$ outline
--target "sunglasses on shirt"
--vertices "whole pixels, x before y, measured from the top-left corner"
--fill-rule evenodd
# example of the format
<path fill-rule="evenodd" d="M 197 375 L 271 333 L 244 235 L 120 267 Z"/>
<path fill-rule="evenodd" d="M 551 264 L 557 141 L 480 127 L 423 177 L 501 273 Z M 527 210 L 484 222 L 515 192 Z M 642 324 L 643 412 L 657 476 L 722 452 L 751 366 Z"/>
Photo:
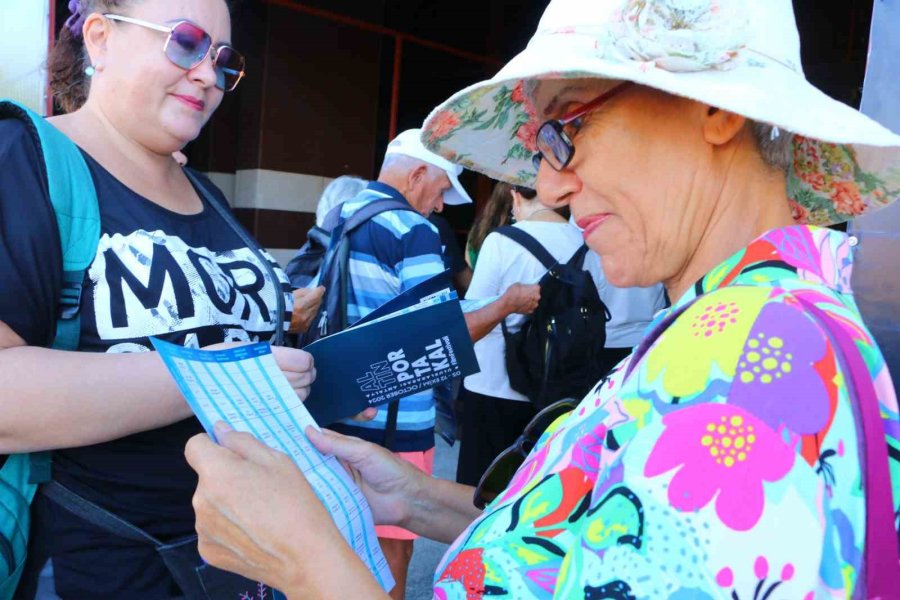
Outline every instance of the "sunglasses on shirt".
<path fill-rule="evenodd" d="M 213 45 L 211 37 L 205 30 L 188 21 L 180 21 L 170 26 L 159 25 L 138 19 L 114 14 L 103 14 L 107 19 L 132 24 L 168 34 L 163 50 L 166 56 L 172 63 L 185 70 L 193 70 L 210 55 L 216 76 L 216 87 L 225 92 L 233 91 L 244 75 L 245 60 L 243 55 L 227 44 Z"/>
<path fill-rule="evenodd" d="M 501 452 L 492 462 L 482 476 L 475 490 L 473 502 L 477 508 L 482 509 L 508 487 L 517 471 L 543 434 L 558 418 L 571 412 L 577 405 L 578 401 L 571 399 L 565 399 L 549 405 L 536 414 L 513 445 Z"/>

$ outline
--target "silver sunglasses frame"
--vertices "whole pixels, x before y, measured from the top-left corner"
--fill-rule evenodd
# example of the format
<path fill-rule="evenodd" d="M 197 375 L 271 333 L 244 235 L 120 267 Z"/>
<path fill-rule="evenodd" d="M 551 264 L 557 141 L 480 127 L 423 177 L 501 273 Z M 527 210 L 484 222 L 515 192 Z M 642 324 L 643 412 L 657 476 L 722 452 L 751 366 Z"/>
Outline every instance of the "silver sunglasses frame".
<path fill-rule="evenodd" d="M 198 27 L 189 21 L 179 21 L 171 26 L 160 25 L 139 19 L 110 13 L 102 15 L 108 19 L 127 23 L 168 34 L 163 49 L 165 54 L 172 39 L 175 28 L 185 22 Z M 213 65 L 216 65 L 216 60 L 218 55 L 218 51 L 222 48 L 228 48 L 236 52 L 238 51 L 228 44 L 222 44 L 218 46 L 210 43 L 210 46 L 202 58 L 186 70 L 192 70 L 205 61 L 207 57 L 212 56 Z M 233 85 L 229 88 L 222 90 L 225 92 L 230 92 L 234 90 L 246 74 L 245 70 L 237 71 L 221 66 L 219 68 L 237 77 Z"/>

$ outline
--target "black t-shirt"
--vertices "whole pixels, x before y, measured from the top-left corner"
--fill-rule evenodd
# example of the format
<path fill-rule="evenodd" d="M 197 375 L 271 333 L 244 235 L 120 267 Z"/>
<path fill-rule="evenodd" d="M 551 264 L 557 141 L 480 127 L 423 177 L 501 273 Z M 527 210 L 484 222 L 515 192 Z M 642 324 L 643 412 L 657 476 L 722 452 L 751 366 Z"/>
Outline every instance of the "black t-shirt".
<path fill-rule="evenodd" d="M 276 288 L 257 259 L 225 221 L 209 205 L 197 215 L 181 215 L 165 209 L 130 190 L 85 153 L 97 192 L 101 218 L 101 237 L 95 259 L 87 272 L 81 306 L 80 351 L 118 353 L 150 351 L 149 335 L 193 348 L 226 341 L 268 340 L 275 330 Z M 58 232 L 37 147 L 21 121 L 0 120 L 0 318 L 30 345 L 45 346 L 52 342 L 62 269 Z M 192 418 L 167 427 L 92 446 L 54 451 L 53 479 L 162 540 L 173 540 L 193 534 L 195 521 L 190 501 L 198 480 L 182 456 L 187 439 L 202 430 L 197 420 Z M 50 540 L 58 591 L 66 598 L 110 597 L 129 598 L 164 598 L 172 587 L 152 547 L 136 548 L 99 531 L 62 510 L 51 507 L 36 511 L 35 528 Z M 291 301 L 289 282 L 279 270 L 278 290 L 286 295 L 286 312 L 281 319 L 289 324 Z M 226 203 L 220 192 L 205 179 L 220 203 Z"/>

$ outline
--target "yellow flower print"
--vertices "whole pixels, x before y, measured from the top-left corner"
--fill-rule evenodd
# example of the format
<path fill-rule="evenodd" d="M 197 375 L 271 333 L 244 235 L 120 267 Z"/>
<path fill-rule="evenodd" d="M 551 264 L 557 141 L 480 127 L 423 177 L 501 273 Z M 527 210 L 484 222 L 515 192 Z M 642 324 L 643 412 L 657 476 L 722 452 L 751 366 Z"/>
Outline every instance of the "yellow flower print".
<path fill-rule="evenodd" d="M 662 376 L 662 386 L 667 394 L 679 398 L 698 394 L 708 387 L 710 381 L 715 378 L 733 379 L 747 337 L 760 311 L 768 298 L 768 291 L 762 288 L 740 287 L 726 287 L 702 296 L 673 323 L 647 355 L 647 377 L 652 383 Z"/>

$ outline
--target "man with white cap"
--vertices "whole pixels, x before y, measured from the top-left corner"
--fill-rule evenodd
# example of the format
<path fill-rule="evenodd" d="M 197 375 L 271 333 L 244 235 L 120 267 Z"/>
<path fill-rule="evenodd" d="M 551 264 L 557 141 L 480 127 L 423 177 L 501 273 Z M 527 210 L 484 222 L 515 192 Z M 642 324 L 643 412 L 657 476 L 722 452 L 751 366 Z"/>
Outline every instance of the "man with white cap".
<path fill-rule="evenodd" d="M 349 324 L 363 317 L 390 298 L 443 271 L 442 248 L 438 231 L 427 219 L 432 212 L 440 212 L 444 205 L 457 205 L 472 202 L 458 179 L 461 168 L 425 149 L 420 140 L 420 129 L 411 129 L 400 134 L 389 144 L 377 181 L 372 182 L 360 193 L 342 204 L 341 218 L 345 220 L 370 202 L 387 198 L 408 202 L 414 211 L 393 210 L 380 213 L 354 231 L 350 239 L 349 280 L 347 314 Z M 362 438 L 386 447 L 430 475 L 433 466 L 435 413 L 433 391 L 429 390 L 402 399 L 367 422 L 349 420 L 330 426 L 335 430 Z M 536 306 L 539 295 L 537 286 L 517 286 L 498 300 L 479 310 L 465 315 L 473 340 L 482 337 L 507 316 L 515 312 L 530 313 Z M 398 599 L 404 598 L 407 569 L 412 554 L 415 535 L 398 527 L 378 527 L 379 540 L 397 582 L 391 597 Z"/>

